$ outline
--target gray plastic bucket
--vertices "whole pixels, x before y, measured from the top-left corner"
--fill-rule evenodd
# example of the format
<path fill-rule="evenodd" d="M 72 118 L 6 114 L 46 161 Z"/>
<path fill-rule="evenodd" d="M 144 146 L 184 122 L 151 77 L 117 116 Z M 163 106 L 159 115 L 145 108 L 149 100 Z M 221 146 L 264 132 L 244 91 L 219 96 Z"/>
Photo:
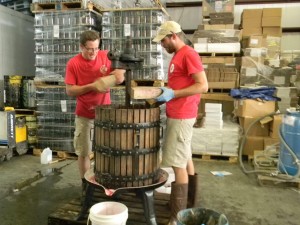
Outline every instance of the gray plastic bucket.
<path fill-rule="evenodd" d="M 191 208 L 183 210 L 182 210 L 178 212 L 177 217 L 178 220 L 177 225 L 229 225 L 229 223 L 225 215 L 217 212 L 213 210 L 204 208 Z"/>

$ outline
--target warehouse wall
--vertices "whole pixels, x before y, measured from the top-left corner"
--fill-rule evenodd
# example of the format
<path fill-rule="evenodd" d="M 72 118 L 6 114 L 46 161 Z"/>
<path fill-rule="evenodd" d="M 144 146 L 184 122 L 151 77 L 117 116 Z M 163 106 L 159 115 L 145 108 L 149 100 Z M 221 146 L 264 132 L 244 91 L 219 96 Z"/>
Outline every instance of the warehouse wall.
<path fill-rule="evenodd" d="M 269 4 L 239 5 L 235 5 L 235 10 L 234 14 L 235 20 L 235 24 L 240 24 L 241 14 L 245 8 L 270 8 L 279 7 L 283 9 L 282 16 L 282 27 L 285 28 L 300 27 L 300 3 L 289 3 L 281 4 Z M 199 24 L 202 24 L 202 7 L 182 7 L 180 8 L 167 8 L 167 12 L 171 15 L 172 19 L 180 23 L 184 30 L 195 30 Z M 282 44 L 281 46 L 282 50 L 300 50 L 300 33 L 284 33 L 282 39 Z M 185 2 L 182 0 L 168 0 L 165 2 Z"/>
<path fill-rule="evenodd" d="M 0 80 L 3 80 L 3 75 L 13 75 L 34 76 L 35 72 L 35 68 L 34 65 L 35 61 L 34 48 L 34 18 L 32 17 L 10 9 L 1 5 L 0 6 Z"/>

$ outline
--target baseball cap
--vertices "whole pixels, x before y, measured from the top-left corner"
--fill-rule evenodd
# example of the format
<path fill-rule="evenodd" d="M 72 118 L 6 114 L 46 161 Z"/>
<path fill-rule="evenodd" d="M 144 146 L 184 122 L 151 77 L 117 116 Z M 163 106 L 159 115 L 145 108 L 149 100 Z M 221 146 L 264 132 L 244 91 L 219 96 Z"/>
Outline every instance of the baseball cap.
<path fill-rule="evenodd" d="M 158 28 L 156 36 L 152 41 L 155 42 L 159 42 L 166 36 L 170 34 L 177 33 L 181 32 L 181 26 L 177 23 L 173 21 L 167 21 L 164 23 Z"/>

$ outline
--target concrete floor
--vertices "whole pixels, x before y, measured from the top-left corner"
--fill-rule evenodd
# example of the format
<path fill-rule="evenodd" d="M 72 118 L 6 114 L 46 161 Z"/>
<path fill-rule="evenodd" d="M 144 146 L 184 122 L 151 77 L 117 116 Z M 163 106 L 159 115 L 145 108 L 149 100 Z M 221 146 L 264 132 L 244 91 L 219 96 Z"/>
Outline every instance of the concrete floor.
<path fill-rule="evenodd" d="M 203 161 L 195 160 L 196 170 L 201 178 L 199 191 L 200 197 L 198 204 L 201 207 L 210 208 L 223 213 L 227 216 L 230 225 L 296 225 L 300 224 L 300 189 L 271 187 L 263 187 L 258 185 L 255 175 L 245 175 L 241 170 L 239 164 L 233 164 L 226 161 L 211 161 L 207 162 Z M 27 154 L 27 155 L 13 157 L 10 161 L 0 162 L 0 225 L 47 225 L 47 219 L 48 215 L 63 204 L 71 200 L 80 196 L 81 184 L 78 175 L 77 164 L 75 160 L 68 160 L 48 165 L 41 165 L 39 157 Z M 227 171 L 233 174 L 222 177 L 212 175 L 210 171 Z"/>

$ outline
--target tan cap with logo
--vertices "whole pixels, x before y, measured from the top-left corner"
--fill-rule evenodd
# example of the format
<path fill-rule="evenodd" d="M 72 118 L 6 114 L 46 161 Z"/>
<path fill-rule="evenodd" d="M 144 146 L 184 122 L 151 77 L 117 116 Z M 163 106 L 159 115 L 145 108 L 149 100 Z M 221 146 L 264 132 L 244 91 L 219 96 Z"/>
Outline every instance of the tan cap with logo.
<path fill-rule="evenodd" d="M 157 31 L 156 37 L 151 41 L 155 42 L 159 42 L 166 36 L 170 34 L 177 33 L 181 32 L 181 26 L 177 23 L 173 21 L 167 21 L 161 25 Z"/>

